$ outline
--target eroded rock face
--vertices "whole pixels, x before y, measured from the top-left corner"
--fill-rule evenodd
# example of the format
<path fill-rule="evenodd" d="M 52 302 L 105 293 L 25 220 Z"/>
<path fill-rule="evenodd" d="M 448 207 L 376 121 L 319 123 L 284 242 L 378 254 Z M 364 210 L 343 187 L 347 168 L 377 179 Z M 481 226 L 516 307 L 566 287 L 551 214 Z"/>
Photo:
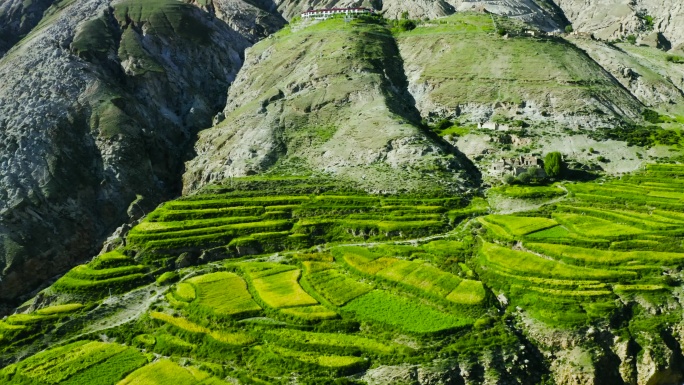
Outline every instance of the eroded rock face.
<path fill-rule="evenodd" d="M 618 81 L 643 103 L 650 108 L 659 108 L 665 110 L 684 104 L 684 67 L 662 60 L 649 60 L 644 56 L 648 51 L 642 51 L 628 44 L 621 44 L 616 47 L 599 41 L 587 39 L 571 39 L 572 43 L 578 46 L 605 69 Z"/>
<path fill-rule="evenodd" d="M 183 157 L 197 130 L 210 125 L 212 116 L 225 105 L 225 92 L 242 65 L 243 51 L 261 37 L 280 28 L 284 22 L 282 18 L 241 1 L 222 1 L 206 11 L 175 1 L 125 1 L 112 4 L 106 1 L 77 0 L 62 9 L 54 7 L 47 11 L 48 18 L 0 61 L 0 257 L 0 303 L 8 307 L 21 295 L 94 253 L 99 242 L 124 221 L 141 216 L 162 200 L 179 194 Z"/>
<path fill-rule="evenodd" d="M 597 37 L 607 40 L 619 39 L 631 34 L 647 36 L 653 32 L 662 32 L 664 37 L 669 41 L 672 47 L 677 47 L 684 43 L 684 4 L 678 1 L 660 0 L 596 0 L 587 2 L 583 0 L 556 0 L 556 4 L 562 9 L 568 20 L 572 23 L 575 30 L 594 33 Z M 647 15 L 653 18 L 652 27 L 647 20 Z"/>

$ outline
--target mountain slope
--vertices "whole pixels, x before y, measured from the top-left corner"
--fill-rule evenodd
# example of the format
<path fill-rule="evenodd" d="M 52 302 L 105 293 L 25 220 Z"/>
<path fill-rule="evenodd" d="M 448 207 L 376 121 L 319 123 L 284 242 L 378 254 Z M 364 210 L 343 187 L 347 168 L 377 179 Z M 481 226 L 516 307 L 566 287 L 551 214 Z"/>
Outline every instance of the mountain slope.
<path fill-rule="evenodd" d="M 513 32 L 515 27 L 504 25 L 506 20 L 479 13 L 460 13 L 435 23 L 423 25 L 412 31 L 399 34 L 397 38 L 412 93 L 423 117 L 435 113 L 452 117 L 463 114 L 471 115 L 471 121 L 485 121 L 496 116 L 509 119 L 526 119 L 539 122 L 553 122 L 571 126 L 595 126 L 625 119 L 636 119 L 640 114 L 641 104 L 610 75 L 583 52 L 559 39 L 538 39 L 527 36 L 506 39 L 495 34 L 496 28 L 507 28 Z"/>
<path fill-rule="evenodd" d="M 387 29 L 372 22 L 330 20 L 299 30 L 285 30 L 248 50 L 246 63 L 229 92 L 224 121 L 217 126 L 202 132 L 196 146 L 197 157 L 188 163 L 184 181 L 186 194 L 204 185 L 232 177 L 262 173 L 274 167 L 277 173 L 299 172 L 330 173 L 354 182 L 368 189 L 386 191 L 413 190 L 430 186 L 457 187 L 468 180 L 464 160 L 444 143 L 425 133 L 418 127 L 420 116 L 406 87 L 399 54 L 393 38 Z"/>
<path fill-rule="evenodd" d="M 196 131 L 211 124 L 211 117 L 225 104 L 225 91 L 242 64 L 243 51 L 260 37 L 281 27 L 284 19 L 240 1 L 227 1 L 220 3 L 242 11 L 240 18 L 230 22 L 252 32 L 242 35 L 216 16 L 189 5 L 171 0 L 107 2 L 79 0 L 51 7 L 39 25 L 0 60 L 0 144 L 0 268 L 3 272 L 0 282 L 0 300 L 6 307 L 19 296 L 93 253 L 102 240 L 123 222 L 142 215 L 162 200 L 180 193 L 179 181 L 185 153 Z"/>
<path fill-rule="evenodd" d="M 571 39 L 572 43 L 582 49 L 611 74 L 645 105 L 654 108 L 677 115 L 681 115 L 684 104 L 684 65 L 667 61 L 668 55 L 663 51 L 653 47 L 647 47 L 625 44 L 610 45 L 600 41 L 585 39 Z"/>

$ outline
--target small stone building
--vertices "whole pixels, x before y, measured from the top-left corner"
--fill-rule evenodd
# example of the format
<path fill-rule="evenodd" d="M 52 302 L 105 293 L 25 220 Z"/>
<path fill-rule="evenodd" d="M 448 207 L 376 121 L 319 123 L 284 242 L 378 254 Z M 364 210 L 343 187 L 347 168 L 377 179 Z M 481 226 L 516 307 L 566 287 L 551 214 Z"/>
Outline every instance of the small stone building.
<path fill-rule="evenodd" d="M 486 122 L 484 123 L 478 123 L 478 128 L 481 129 L 489 129 L 499 131 L 508 131 L 512 128 L 508 125 L 502 124 L 494 122 Z"/>
<path fill-rule="evenodd" d="M 534 167 L 538 170 L 537 172 L 539 177 L 544 177 L 546 175 L 543 169 L 543 161 L 539 158 L 535 156 L 521 156 L 510 158 L 501 158 L 491 164 L 490 173 L 498 175 L 510 174 L 517 176 L 528 171 L 530 168 Z"/>

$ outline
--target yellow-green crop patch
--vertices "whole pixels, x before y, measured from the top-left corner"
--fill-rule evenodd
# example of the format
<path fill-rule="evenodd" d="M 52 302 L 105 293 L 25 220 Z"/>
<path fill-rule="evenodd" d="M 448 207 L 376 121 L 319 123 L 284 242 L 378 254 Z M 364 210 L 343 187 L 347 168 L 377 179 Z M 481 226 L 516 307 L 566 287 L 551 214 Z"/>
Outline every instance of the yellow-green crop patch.
<path fill-rule="evenodd" d="M 43 308 L 36 311 L 37 314 L 44 315 L 52 315 L 57 314 L 68 313 L 73 312 L 80 309 L 84 307 L 84 305 L 79 303 L 72 303 L 70 304 L 56 305 L 48 307 Z"/>
<path fill-rule="evenodd" d="M 101 368 L 103 375 L 107 374 L 106 379 L 114 383 L 129 371 L 143 364 L 142 355 L 136 351 L 123 345 L 91 341 L 80 341 L 39 353 L 17 364 L 8 366 L 0 372 L 0 377 L 4 384 L 16 384 L 35 383 L 58 384 L 68 383 L 77 384 L 87 384 L 79 381 L 78 374 L 100 364 L 104 363 L 122 353 L 126 353 L 127 361 L 129 365 L 125 368 Z"/>
<path fill-rule="evenodd" d="M 460 283 L 455 289 L 446 296 L 447 300 L 460 304 L 467 305 L 476 305 L 481 304 L 485 299 L 486 293 L 482 283 L 483 282 L 465 279 L 460 282 Z"/>
<path fill-rule="evenodd" d="M 619 223 L 626 224 L 645 230 L 663 230 L 676 228 L 682 224 L 677 221 L 656 215 L 631 211 L 617 210 L 610 210 L 596 209 L 588 207 L 584 207 L 561 205 L 557 205 L 558 209 L 563 211 L 596 217 Z"/>
<path fill-rule="evenodd" d="M 296 266 L 275 263 L 263 262 L 244 262 L 236 265 L 239 269 L 245 272 L 251 279 L 255 279 L 260 278 L 279 273 L 296 269 Z M 233 266 L 232 262 L 229 266 Z"/>
<path fill-rule="evenodd" d="M 337 313 L 323 306 L 319 305 L 309 306 L 293 307 L 282 309 L 281 312 L 286 315 L 305 320 L 310 321 L 324 320 L 329 319 L 333 319 L 337 317 Z"/>
<path fill-rule="evenodd" d="M 572 231 L 582 236 L 589 237 L 608 238 L 606 239 L 616 238 L 622 236 L 631 236 L 646 233 L 646 231 L 632 226 L 617 223 L 604 219 L 576 214 L 554 213 L 553 218 Z"/>
<path fill-rule="evenodd" d="M 633 278 L 637 275 L 632 272 L 616 271 L 601 269 L 593 269 L 568 265 L 555 260 L 551 260 L 526 252 L 518 251 L 488 243 L 483 243 L 481 254 L 482 258 L 481 261 L 484 266 L 488 266 L 494 269 L 512 270 L 518 272 L 522 275 L 528 275 L 558 279 L 570 279 L 568 280 L 580 279 L 584 280 L 591 279 L 613 281 L 622 278 Z"/>
<path fill-rule="evenodd" d="M 465 305 L 476 305 L 482 303 L 485 298 L 484 290 L 479 282 L 464 285 L 460 290 L 457 289 L 463 280 L 455 275 L 441 270 L 423 261 L 418 260 L 412 261 L 389 257 L 380 257 L 378 252 L 365 249 L 344 247 L 336 249 L 335 253 L 342 256 L 343 260 L 351 267 L 361 273 L 398 283 L 408 288 L 417 290 L 426 294 L 443 298 L 454 303 Z M 442 251 L 437 245 L 427 244 L 425 249 L 435 252 Z M 451 245 L 447 241 L 446 245 Z"/>
<path fill-rule="evenodd" d="M 168 324 L 182 331 L 197 334 L 203 334 L 215 340 L 225 344 L 238 346 L 250 344 L 255 341 L 252 337 L 245 333 L 238 332 L 234 333 L 212 330 L 192 322 L 184 318 L 175 317 L 165 313 L 157 312 L 151 312 L 150 317 Z"/>
<path fill-rule="evenodd" d="M 554 227 L 559 224 L 557 222 L 551 219 L 539 217 L 526 217 L 516 216 L 494 215 L 490 215 L 485 217 L 487 221 L 503 227 L 509 233 L 515 236 L 520 236 Z"/>
<path fill-rule="evenodd" d="M 167 359 L 162 359 L 158 361 L 141 368 L 130 374 L 122 381 L 116 385 L 166 385 L 170 384 L 179 385 L 209 385 L 226 384 L 217 378 L 213 377 L 209 374 L 191 366 L 187 366 L 183 367 Z"/>
<path fill-rule="evenodd" d="M 356 367 L 367 363 L 362 357 L 331 355 L 324 355 L 312 353 L 296 351 L 288 349 L 272 347 L 273 352 L 287 358 L 291 358 L 305 363 L 312 364 L 327 368 L 338 369 L 343 369 L 351 367 Z"/>
<path fill-rule="evenodd" d="M 514 185 L 512 186 L 502 186 L 493 188 L 489 190 L 489 194 L 500 195 L 511 198 L 522 199 L 549 199 L 565 195 L 567 192 L 558 186 L 518 186 Z"/>
<path fill-rule="evenodd" d="M 303 349 L 310 349 L 315 350 L 320 348 L 355 355 L 362 352 L 374 354 L 382 354 L 386 355 L 390 354 L 411 351 L 408 347 L 391 342 L 383 341 L 356 335 L 337 333 L 322 333 L 294 330 L 284 330 L 272 330 L 266 331 L 266 335 L 271 337 L 267 341 L 286 347 L 297 347 Z"/>
<path fill-rule="evenodd" d="M 190 283 L 180 282 L 176 287 L 174 293 L 178 299 L 185 302 L 189 302 L 193 301 L 196 297 L 195 289 Z"/>
<path fill-rule="evenodd" d="M 196 303 L 199 308 L 207 310 L 213 314 L 231 316 L 235 316 L 249 314 L 261 310 L 261 307 L 253 300 L 251 295 L 248 290 L 244 279 L 236 274 L 227 272 L 218 272 L 190 278 L 187 282 L 188 285 L 192 285 L 197 288 L 198 301 Z"/>
<path fill-rule="evenodd" d="M 299 306 L 314 305 L 319 303 L 301 288 L 298 281 L 301 274 L 301 270 L 297 269 L 254 279 L 252 280 L 252 284 L 259 295 L 262 301 L 272 308 L 282 308 Z"/>
<path fill-rule="evenodd" d="M 476 219 L 480 223 L 487 229 L 489 233 L 493 235 L 497 238 L 508 241 L 513 239 L 512 235 L 502 226 L 498 225 L 487 220 L 486 217 L 480 217 Z"/>

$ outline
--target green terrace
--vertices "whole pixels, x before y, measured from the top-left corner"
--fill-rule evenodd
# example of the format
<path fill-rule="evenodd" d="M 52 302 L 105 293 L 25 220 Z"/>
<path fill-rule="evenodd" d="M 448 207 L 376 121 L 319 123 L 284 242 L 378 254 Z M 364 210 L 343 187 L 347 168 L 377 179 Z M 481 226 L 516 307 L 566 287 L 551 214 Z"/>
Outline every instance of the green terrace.
<path fill-rule="evenodd" d="M 200 194 L 168 202 L 147 216 L 144 221 L 131 230 L 127 238 L 128 248 L 142 251 L 162 254 L 216 248 L 220 248 L 227 257 L 307 248 L 322 243 L 358 240 L 387 240 L 418 237 L 448 231 L 450 227 L 449 212 L 462 207 L 461 198 L 443 198 L 387 197 L 357 193 L 332 192 L 321 194 L 275 195 L 273 189 L 256 185 L 263 189 L 258 197 L 253 195 L 254 190 L 247 190 L 242 197 L 239 192 L 215 189 L 208 194 Z M 308 185 L 304 184 L 299 191 L 307 191 Z M 295 184 L 289 190 L 298 190 Z"/>
<path fill-rule="evenodd" d="M 87 265 L 80 265 L 71 270 L 53 284 L 52 289 L 56 292 L 72 294 L 77 297 L 84 296 L 101 298 L 107 295 L 122 293 L 150 281 L 149 270 L 147 266 L 136 263 L 133 259 L 123 254 L 118 250 L 100 255 Z"/>
<path fill-rule="evenodd" d="M 537 318 L 558 327 L 578 327 L 618 314 L 622 304 L 637 300 L 643 303 L 663 304 L 679 282 L 673 277 L 684 262 L 684 249 L 681 243 L 684 221 L 681 189 L 684 184 L 684 165 L 650 165 L 645 170 L 623 178 L 603 183 L 565 184 L 570 195 L 561 203 L 545 206 L 535 211 L 510 215 L 493 215 L 477 218 L 484 231 L 480 234 L 482 243 L 475 266 L 482 280 L 497 293 L 503 293 L 509 303 L 520 307 Z"/>
<path fill-rule="evenodd" d="M 557 329 L 583 330 L 593 325 L 617 325 L 620 333 L 640 338 L 640 331 L 666 326 L 682 312 L 669 301 L 680 284 L 677 273 L 684 262 L 681 240 L 684 211 L 679 192 L 684 184 L 684 166 L 655 165 L 627 177 L 602 182 L 546 187 L 505 188 L 498 192 L 520 199 L 559 198 L 534 210 L 506 215 L 489 213 L 488 203 L 480 196 L 466 203 L 450 197 L 383 196 L 366 194 L 299 179 L 246 179 L 164 204 L 131 230 L 122 246 L 70 271 L 45 291 L 60 304 L 9 316 L 0 322 L 1 359 L 20 347 L 29 346 L 27 360 L 9 360 L 0 372 L 0 382 L 10 384 L 216 384 L 229 377 L 240 383 L 282 383 L 295 371 L 303 383 L 331 383 L 335 379 L 385 365 L 424 363 L 438 358 L 477 361 L 503 349 L 514 351 L 527 342 L 508 322 L 519 313 Z M 107 308 L 126 308 L 125 300 L 151 300 L 134 306 L 138 316 L 121 318 Z M 672 313 L 658 316 L 649 313 L 648 306 L 670 304 Z M 55 335 L 62 342 L 43 350 Z M 90 333 L 78 333 L 84 324 L 94 327 Z"/>

